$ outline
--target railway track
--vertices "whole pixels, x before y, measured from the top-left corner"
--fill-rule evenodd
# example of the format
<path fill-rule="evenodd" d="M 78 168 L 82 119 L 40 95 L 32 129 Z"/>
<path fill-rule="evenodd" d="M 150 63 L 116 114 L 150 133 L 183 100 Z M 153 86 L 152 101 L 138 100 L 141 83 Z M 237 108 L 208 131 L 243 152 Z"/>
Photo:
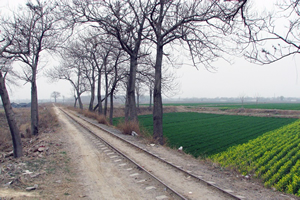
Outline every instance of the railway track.
<path fill-rule="evenodd" d="M 215 185 L 215 183 L 207 181 L 189 171 L 177 166 L 163 158 L 162 158 L 157 155 L 152 153 L 146 149 L 139 146 L 130 141 L 124 139 L 117 134 L 108 129 L 103 127 L 89 119 L 72 114 L 60 108 L 60 110 L 64 113 L 71 119 L 85 129 L 98 140 L 105 144 L 106 146 L 132 163 L 139 169 L 144 171 L 149 176 L 161 184 L 169 194 L 172 199 L 243 199 L 245 198 L 235 194 L 230 190 L 223 189 Z M 158 173 L 152 170 L 158 167 L 163 169 L 160 171 L 167 171 L 171 174 L 171 177 L 167 177 L 162 173 Z M 100 135 L 96 130 L 102 129 L 105 133 Z M 124 145 L 128 147 L 124 149 L 117 148 Z M 186 188 L 190 188 L 190 190 L 186 190 Z M 147 164 L 142 161 L 147 161 Z"/>

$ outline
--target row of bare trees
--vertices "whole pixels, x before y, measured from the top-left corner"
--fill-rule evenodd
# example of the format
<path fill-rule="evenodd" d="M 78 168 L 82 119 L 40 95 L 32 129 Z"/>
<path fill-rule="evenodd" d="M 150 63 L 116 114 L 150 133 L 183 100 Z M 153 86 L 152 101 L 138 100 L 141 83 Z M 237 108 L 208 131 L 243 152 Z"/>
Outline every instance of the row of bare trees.
<path fill-rule="evenodd" d="M 162 73 L 163 57 L 168 55 L 166 49 L 170 47 L 174 48 L 178 47 L 185 48 L 190 52 L 191 58 L 194 65 L 202 64 L 209 68 L 211 61 L 218 57 L 218 53 L 225 51 L 225 47 L 221 45 L 224 34 L 230 33 L 233 29 L 233 20 L 245 7 L 247 1 L 237 2 L 197 1 L 169 1 L 165 0 L 145 1 L 138 0 L 124 1 L 74 1 L 71 3 L 63 4 L 66 15 L 72 21 L 78 24 L 89 24 L 98 29 L 99 33 L 114 39 L 119 44 L 115 44 L 127 55 L 129 62 L 126 90 L 125 120 L 130 120 L 137 121 L 137 114 L 135 92 L 137 76 L 139 69 L 139 64 L 143 59 L 147 60 L 147 58 L 153 61 L 154 74 L 153 93 L 154 106 L 153 111 L 153 136 L 161 145 L 163 142 L 163 135 L 162 122 L 163 118 L 162 99 Z"/>
<path fill-rule="evenodd" d="M 253 61 L 258 61 L 262 63 L 270 63 L 292 54 L 299 53 L 299 38 L 297 33 L 299 26 L 299 0 L 284 1 L 278 7 L 282 10 L 281 14 L 276 16 L 270 15 L 262 17 L 258 15 L 253 15 L 248 9 L 248 0 L 236 1 L 207 1 L 153 0 L 97 1 L 93 0 L 53 1 L 43 2 L 36 0 L 35 3 L 29 2 L 23 7 L 24 15 L 14 13 L 14 17 L 9 19 L 2 19 L 1 26 L 1 66 L 5 66 L 13 61 L 23 63 L 23 79 L 30 83 L 32 87 L 31 130 L 33 135 L 38 134 L 38 116 L 36 76 L 39 70 L 39 61 L 43 51 L 58 51 L 61 58 L 61 64 L 46 72 L 54 80 L 61 79 L 69 81 L 74 88 L 75 105 L 78 100 L 79 108 L 83 107 L 80 95 L 89 90 L 91 96 L 89 110 L 96 110 L 100 113 L 107 114 L 108 100 L 110 100 L 110 120 L 112 120 L 112 112 L 114 95 L 119 91 L 126 90 L 125 115 L 126 120 L 137 121 L 137 111 L 136 94 L 139 98 L 141 83 L 147 85 L 154 102 L 153 109 L 153 138 L 163 144 L 163 131 L 162 86 L 167 87 L 171 79 L 165 74 L 164 70 L 178 49 L 189 53 L 190 63 L 196 67 L 200 65 L 210 68 L 212 61 L 221 58 L 227 59 L 224 53 L 236 54 L 241 47 L 247 58 Z M 285 17 L 289 20 L 289 26 L 283 36 L 277 30 L 276 17 Z M 10 100 L 2 99 L 4 106 Z M 265 46 L 266 43 L 272 45 L 268 50 Z M 1 68 L 1 72 L 5 72 L 6 67 Z M 6 95 L 1 90 L 1 97 Z M 5 91 L 4 84 L 0 87 Z M 273 41 L 280 41 L 277 45 Z M 259 45 L 264 45 L 261 50 Z M 234 41 L 236 45 L 232 48 Z"/>
<path fill-rule="evenodd" d="M 0 51 L 1 67 L 0 69 L 1 73 L 1 97 L 11 132 L 14 149 L 14 156 L 18 157 L 22 156 L 22 148 L 19 130 L 11 107 L 5 83 L 6 73 L 8 72 L 31 84 L 31 131 L 32 135 L 38 135 L 38 107 L 37 84 L 36 85 L 37 74 L 39 70 L 40 58 L 45 51 L 54 51 L 61 42 L 60 40 L 64 29 L 61 22 L 61 18 L 57 15 L 59 7 L 54 1 L 49 1 L 45 2 L 37 1 L 33 3 L 29 0 L 24 7 L 20 7 L 18 11 L 6 16 L 1 16 L 1 53 Z M 16 62 L 22 66 L 22 73 L 17 73 L 11 66 L 11 64 Z"/>

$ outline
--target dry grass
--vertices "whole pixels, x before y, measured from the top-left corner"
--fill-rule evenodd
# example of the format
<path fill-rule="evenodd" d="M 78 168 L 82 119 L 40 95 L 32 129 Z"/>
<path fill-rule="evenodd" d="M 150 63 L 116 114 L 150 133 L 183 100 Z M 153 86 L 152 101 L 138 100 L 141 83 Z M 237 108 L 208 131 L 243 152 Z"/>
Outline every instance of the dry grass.
<path fill-rule="evenodd" d="M 51 105 L 43 104 L 39 106 L 39 133 L 48 133 L 53 132 L 53 130 L 59 123 L 56 115 L 53 110 L 52 111 Z M 31 108 L 20 108 L 18 109 L 14 109 L 19 127 L 21 135 L 24 138 L 28 138 L 32 137 L 31 132 L 30 110 L 30 109 Z"/>
<path fill-rule="evenodd" d="M 43 104 L 39 106 L 39 132 L 42 133 L 47 133 L 53 131 L 53 128 L 57 127 L 59 124 L 57 117 L 50 105 L 45 104 L 44 106 Z M 14 111 L 16 114 L 17 121 L 20 128 L 20 132 L 25 133 L 29 132 L 29 134 L 31 130 L 30 112 L 30 108 L 21 108 L 19 109 L 15 109 Z"/>
<path fill-rule="evenodd" d="M 0 144 L 3 144 L 11 140 L 11 137 L 8 124 L 7 123 L 6 117 L 4 111 L 1 110 L 0 113 Z"/>
<path fill-rule="evenodd" d="M 137 133 L 139 136 L 141 132 L 140 129 L 139 123 L 136 121 L 127 121 L 125 122 L 119 122 L 117 126 L 117 128 L 121 130 L 123 134 L 130 135 L 133 131 Z"/>
<path fill-rule="evenodd" d="M 47 133 L 54 132 L 55 127 L 59 126 L 59 122 L 57 117 L 52 108 L 48 105 L 43 105 L 39 107 L 39 132 Z"/>
<path fill-rule="evenodd" d="M 103 115 L 97 115 L 97 118 L 96 119 L 98 122 L 99 123 L 107 125 L 109 125 L 108 119 Z"/>
<path fill-rule="evenodd" d="M 102 124 L 109 125 L 109 121 L 108 120 L 104 115 L 100 114 L 99 114 L 96 112 L 92 112 L 88 110 L 75 108 L 73 107 L 68 107 L 68 109 L 72 110 L 81 114 L 85 116 L 86 117 L 97 120 L 98 122 L 98 123 Z"/>
<path fill-rule="evenodd" d="M 104 124 L 106 125 L 110 124 L 108 122 L 108 119 L 103 115 L 99 115 L 98 113 L 89 111 L 87 110 L 80 110 L 80 113 L 84 115 L 86 117 L 94 119 L 98 121 L 98 123 Z"/>
<path fill-rule="evenodd" d="M 57 127 L 59 123 L 57 117 L 49 105 L 45 105 L 43 104 L 39 106 L 39 133 L 49 133 L 54 132 L 55 128 Z M 14 108 L 13 110 L 15 114 L 15 116 L 20 132 L 22 138 L 29 138 L 33 137 L 31 134 L 30 110 L 30 109 L 31 108 Z M 8 151 L 12 150 L 11 134 L 10 133 L 9 126 L 8 126 L 5 114 L 3 110 L 1 110 L 0 113 L 0 151 Z"/>
<path fill-rule="evenodd" d="M 158 142 L 153 139 L 151 132 L 150 134 L 147 130 L 140 126 L 138 122 L 129 122 L 119 121 L 117 127 L 124 134 L 130 135 L 133 131 L 137 133 L 140 136 L 153 143 L 157 143 Z M 91 112 L 87 110 L 83 110 L 76 108 L 72 107 L 68 107 L 68 109 L 75 111 L 89 118 L 91 118 L 95 119 L 100 123 L 104 124 L 109 125 L 108 120 L 104 115 L 99 115 L 95 112 Z M 143 115 L 152 114 L 153 112 L 153 108 L 145 107 L 146 106 L 141 106 L 141 107 L 137 109 L 138 115 Z M 119 117 L 124 117 L 125 115 L 125 108 L 123 107 L 115 107 L 114 109 L 113 116 L 114 118 Z M 164 107 L 164 113 L 171 112 L 177 112 L 177 107 L 173 106 L 166 106 L 168 107 Z M 164 142 L 166 143 L 168 142 L 164 137 Z M 107 112 L 109 113 L 109 107 Z"/>
<path fill-rule="evenodd" d="M 21 134 L 21 137 L 24 138 L 31 138 L 31 124 L 29 123 L 24 123 L 26 124 L 21 124 L 19 129 Z"/>
<path fill-rule="evenodd" d="M 96 119 L 97 117 L 97 113 L 86 110 L 81 110 L 81 114 L 82 114 L 86 117 Z"/>
<path fill-rule="evenodd" d="M 141 134 L 145 136 L 147 135 L 146 131 L 141 130 L 141 129 L 138 122 L 124 122 L 120 121 L 118 124 L 117 128 L 121 130 L 123 134 L 125 134 L 130 135 L 134 130 L 138 135 L 142 135 Z M 99 115 L 98 113 L 83 109 L 79 109 L 72 107 L 68 107 L 68 109 L 75 111 L 85 116 L 86 117 L 97 120 L 98 122 L 102 124 L 109 125 L 108 120 L 104 115 Z M 121 117 L 124 116 L 124 108 L 117 108 L 115 109 L 114 110 L 114 117 L 119 116 Z M 109 113 L 109 108 L 108 111 Z"/>

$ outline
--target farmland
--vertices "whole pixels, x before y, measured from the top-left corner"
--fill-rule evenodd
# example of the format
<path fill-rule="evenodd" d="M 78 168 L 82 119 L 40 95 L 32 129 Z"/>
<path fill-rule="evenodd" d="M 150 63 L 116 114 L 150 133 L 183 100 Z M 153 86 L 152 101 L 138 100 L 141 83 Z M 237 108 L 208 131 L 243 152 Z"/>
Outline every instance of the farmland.
<path fill-rule="evenodd" d="M 293 194 L 300 196 L 300 120 L 295 118 L 263 117 L 232 115 L 213 114 L 190 112 L 175 112 L 171 113 L 165 113 L 163 120 L 164 135 L 167 139 L 168 145 L 175 148 L 183 146 L 183 151 L 196 157 L 208 157 L 222 166 L 232 168 L 237 170 L 243 174 L 257 177 L 263 180 L 265 186 L 274 188 L 277 190 Z M 152 115 L 141 115 L 139 119 L 140 124 L 151 133 L 153 132 Z M 284 108 L 288 108 L 288 106 L 280 105 Z"/>
<path fill-rule="evenodd" d="M 166 106 L 178 106 L 197 107 L 214 107 L 222 109 L 238 109 L 242 107 L 248 109 L 271 109 L 290 110 L 300 110 L 300 104 L 298 103 L 262 103 L 258 104 L 252 103 L 246 103 L 243 105 L 240 103 L 185 103 L 179 104 L 181 103 L 177 103 L 173 104 L 163 104 Z"/>
<path fill-rule="evenodd" d="M 245 143 L 269 131 L 274 130 L 292 122 L 296 121 L 296 119 L 286 118 L 267 118 L 246 116 L 223 115 L 199 113 L 165 113 L 163 125 L 164 131 L 164 135 L 167 139 L 170 146 L 178 148 L 179 146 L 183 146 L 185 152 L 191 154 L 196 157 L 201 156 L 209 156 L 223 151 L 232 146 Z M 139 123 L 151 133 L 153 129 L 152 124 L 152 115 L 139 116 Z"/>
<path fill-rule="evenodd" d="M 234 167 L 244 174 L 252 174 L 263 179 L 266 187 L 273 187 L 280 191 L 286 192 L 300 196 L 300 120 L 282 127 L 276 130 L 268 132 L 259 137 L 244 144 L 232 147 L 226 151 L 212 156 L 212 158 L 223 166 L 228 167 Z"/>

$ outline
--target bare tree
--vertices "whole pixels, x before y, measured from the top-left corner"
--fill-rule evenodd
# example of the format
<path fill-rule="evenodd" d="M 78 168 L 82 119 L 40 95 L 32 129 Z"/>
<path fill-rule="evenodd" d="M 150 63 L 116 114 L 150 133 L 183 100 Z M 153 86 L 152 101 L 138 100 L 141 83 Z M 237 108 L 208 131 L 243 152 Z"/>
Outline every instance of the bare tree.
<path fill-rule="evenodd" d="M 51 95 L 51 98 L 52 96 L 55 100 L 55 104 L 57 101 L 57 97 L 58 99 L 61 95 L 60 92 L 54 91 L 53 91 Z"/>
<path fill-rule="evenodd" d="M 239 95 L 239 99 L 240 99 L 242 104 L 242 108 L 244 108 L 244 103 L 246 96 L 246 95 L 242 93 L 242 94 Z"/>
<path fill-rule="evenodd" d="M 75 101 L 74 108 L 76 105 L 77 100 L 78 100 L 80 109 L 83 109 L 83 105 L 81 99 L 81 95 L 85 92 L 90 90 L 89 85 L 87 80 L 83 74 L 83 65 L 81 61 L 81 59 L 76 59 L 76 54 L 74 58 L 72 55 L 72 49 L 69 49 L 71 52 L 66 52 L 64 57 L 60 65 L 56 66 L 52 69 L 47 71 L 46 73 L 49 78 L 54 81 L 59 80 L 67 80 L 73 86 L 74 90 L 74 95 Z M 71 44 L 72 48 L 76 48 L 76 44 Z"/>
<path fill-rule="evenodd" d="M 113 52 L 113 57 L 115 60 L 113 64 L 112 65 L 113 70 L 112 71 L 109 86 L 110 84 L 110 93 L 109 91 L 110 97 L 110 109 L 109 120 L 110 124 L 113 124 L 113 120 L 114 100 L 114 95 L 117 90 L 119 83 L 124 80 L 127 76 L 126 69 L 124 66 L 124 63 L 128 60 L 124 53 L 121 49 L 115 49 Z"/>
<path fill-rule="evenodd" d="M 109 62 L 110 59 L 109 58 L 112 52 L 112 48 L 113 49 L 111 45 L 105 42 L 104 38 L 101 37 L 98 43 L 97 48 L 101 48 L 100 49 L 98 52 L 98 57 L 94 52 L 93 56 L 93 60 L 97 67 L 98 71 L 98 80 L 97 97 L 98 103 L 96 107 L 94 108 L 98 107 L 98 113 L 101 114 L 105 113 L 106 115 L 106 108 L 103 110 L 102 102 L 103 100 L 107 102 L 107 93 L 108 93 L 107 87 L 105 87 L 105 92 L 106 90 L 105 97 L 102 99 L 101 94 L 102 84 L 101 86 L 102 75 L 104 72 L 105 76 L 105 81 L 107 86 L 107 66 Z M 106 102 L 106 106 L 107 106 L 107 104 Z"/>
<path fill-rule="evenodd" d="M 9 127 L 12 138 L 13 148 L 13 153 L 15 158 L 21 157 L 23 155 L 22 150 L 22 145 L 20 133 L 16 121 L 12 107 L 10 101 L 8 92 L 6 88 L 6 83 L 8 79 L 8 74 L 13 72 L 11 66 L 11 65 L 14 60 L 15 55 L 22 53 L 29 53 L 29 42 L 24 40 L 21 30 L 26 30 L 27 27 L 19 20 L 14 17 L 9 19 L 4 19 L 2 15 L 0 21 L 2 33 L 0 30 L 0 94 L 6 117 Z"/>
<path fill-rule="evenodd" d="M 97 49 L 94 47 L 98 44 L 96 43 L 95 45 L 90 31 L 86 33 L 81 34 L 77 37 L 74 37 L 76 42 L 75 41 L 72 45 L 68 45 L 64 48 L 66 48 L 68 52 L 68 56 L 74 58 L 80 66 L 81 74 L 82 78 L 86 80 L 87 81 L 89 85 L 91 98 L 90 97 L 89 110 L 93 112 L 93 108 L 95 96 L 97 68 L 95 61 L 97 61 L 97 58 L 94 60 L 93 56 L 95 56 Z"/>
<path fill-rule="evenodd" d="M 221 46 L 217 46 L 222 43 L 220 39 L 220 35 L 223 35 L 230 31 L 231 25 L 230 23 L 240 10 L 243 11 L 246 1 L 232 2 L 204 1 L 197 1 L 183 2 L 179 1 L 156 0 L 151 5 L 151 11 L 149 15 L 146 15 L 154 33 L 149 39 L 155 43 L 156 47 L 155 77 L 154 90 L 153 130 L 153 137 L 161 144 L 163 144 L 163 130 L 162 125 L 163 115 L 161 89 L 162 71 L 162 67 L 164 51 L 164 46 L 172 43 L 177 40 L 181 40 L 185 41 L 191 54 L 192 60 L 195 66 L 197 64 L 196 59 L 206 67 L 210 67 L 209 63 L 217 57 L 221 57 L 216 53 L 224 51 Z"/>
<path fill-rule="evenodd" d="M 150 56 L 146 56 L 148 57 L 144 57 L 139 60 L 139 68 L 137 71 L 136 91 L 137 103 L 137 107 L 139 107 L 139 97 L 144 94 L 144 93 L 147 87 L 149 89 L 150 99 L 149 106 L 151 109 L 152 105 L 152 99 L 153 87 L 155 80 L 155 75 L 154 77 L 155 72 L 153 58 Z M 162 69 L 162 78 L 161 82 L 162 90 L 162 94 L 165 96 L 171 96 L 175 95 L 178 91 L 179 86 L 178 85 L 175 74 L 170 69 L 173 61 L 169 60 L 170 56 L 168 54 L 168 62 L 165 61 L 163 64 L 164 66 Z"/>
<path fill-rule="evenodd" d="M 299 54 L 300 52 L 300 38 L 299 34 L 300 20 L 300 2 L 297 0 L 284 0 L 277 3 L 274 10 L 267 12 L 265 11 L 257 14 L 249 13 L 249 16 L 245 16 L 246 28 L 249 30 L 247 35 L 239 34 L 239 38 L 238 42 L 245 45 L 241 46 L 246 49 L 245 53 L 245 57 L 252 62 L 255 62 L 261 64 L 269 64 L 277 61 L 289 56 Z M 243 33 L 245 31 L 242 29 Z"/>
<path fill-rule="evenodd" d="M 21 157 L 23 155 L 22 150 L 22 145 L 21 138 L 18 126 L 17 125 L 13 110 L 12 109 L 5 83 L 5 78 L 8 72 L 6 68 L 10 61 L 5 59 L 6 58 L 0 58 L 0 94 L 3 105 L 5 112 L 7 121 L 9 126 L 13 144 L 13 153 L 15 158 Z M 3 51 L 3 47 L 2 49 L 0 51 Z"/>
<path fill-rule="evenodd" d="M 137 120 L 137 116 L 135 98 L 135 87 L 136 73 L 138 62 L 138 58 L 141 53 L 140 51 L 140 47 L 144 38 L 144 34 L 146 18 L 147 10 L 150 1 L 92 1 L 86 0 L 84 1 L 76 1 L 73 6 L 67 6 L 66 10 L 69 10 L 70 16 L 75 17 L 77 22 L 97 22 L 100 28 L 101 28 L 108 34 L 112 36 L 116 39 L 123 50 L 129 55 L 130 59 L 129 74 L 127 88 L 127 93 L 125 115 L 126 120 Z"/>
<path fill-rule="evenodd" d="M 259 94 L 257 92 L 254 97 L 256 102 L 256 106 L 257 105 L 260 98 L 261 98 Z"/>
<path fill-rule="evenodd" d="M 73 43 L 73 47 L 69 45 L 65 46 L 65 48 L 68 53 L 69 57 L 73 57 L 78 61 L 82 62 L 82 76 L 87 79 L 90 89 L 90 95 L 91 95 L 89 107 L 89 111 L 95 111 L 97 108 L 99 114 L 103 114 L 102 100 L 101 95 L 101 89 L 102 89 L 101 85 L 103 69 L 103 66 L 106 65 L 109 56 L 111 52 L 111 46 L 108 41 L 109 41 L 107 37 L 104 40 L 104 37 L 93 29 L 89 27 L 88 30 L 78 36 L 74 36 L 75 43 Z M 96 94 L 96 87 L 97 89 L 97 104 L 94 108 L 94 102 Z M 67 54 L 63 52 L 62 54 Z"/>
<path fill-rule="evenodd" d="M 136 100 L 137 106 L 138 110 L 139 109 L 140 103 L 140 97 L 144 94 L 145 90 L 144 85 L 142 79 L 141 80 L 138 76 L 136 83 L 136 88 L 135 86 L 136 94 L 137 102 Z"/>
<path fill-rule="evenodd" d="M 139 109 L 139 98 L 145 91 L 147 87 L 149 89 L 150 97 L 150 103 L 149 108 L 151 108 L 152 99 L 152 95 L 154 79 L 154 67 L 153 60 L 150 55 L 145 57 L 142 57 L 139 61 L 139 67 L 137 71 L 136 93 L 137 101 L 137 106 Z"/>
<path fill-rule="evenodd" d="M 147 54 L 142 47 L 146 38 L 155 45 L 156 55 L 155 61 L 154 106 L 153 116 L 154 126 L 153 136 L 161 145 L 163 142 L 162 117 L 162 71 L 163 55 L 166 55 L 164 47 L 169 44 L 180 44 L 176 41 L 182 41 L 181 45 L 185 44 L 185 47 L 190 51 L 192 60 L 195 66 L 201 63 L 207 68 L 211 67 L 210 62 L 220 57 L 219 52 L 225 52 L 224 45 L 224 38 L 220 35 L 227 35 L 232 29 L 232 22 L 235 17 L 239 15 L 244 18 L 243 13 L 247 0 L 241 1 L 196 1 L 182 2 L 178 0 L 174 1 L 161 0 L 145 1 L 132 0 L 122 1 L 86 1 L 76 1 L 71 5 L 65 6 L 69 14 L 75 22 L 96 22 L 99 28 L 116 39 L 123 50 L 127 53 L 130 58 L 130 63 L 126 97 L 126 105 L 125 116 L 126 120 L 137 120 L 137 116 L 135 98 L 135 87 L 138 59 Z"/>
<path fill-rule="evenodd" d="M 55 14 L 57 8 L 57 4 L 53 1 L 41 2 L 40 0 L 36 0 L 34 3 L 30 1 L 26 3 L 25 7 L 21 8 L 20 12 L 13 14 L 17 17 L 15 20 L 20 22 L 26 28 L 19 27 L 19 31 L 20 33 L 28 44 L 29 51 L 25 53 L 20 52 L 19 54 L 15 55 L 16 59 L 25 64 L 23 67 L 24 76 L 22 76 L 25 81 L 31 83 L 31 131 L 32 135 L 38 135 L 38 105 L 37 86 L 36 81 L 38 72 L 38 68 L 42 51 L 47 50 L 54 50 L 58 43 L 56 39 L 60 38 L 59 32 L 60 28 L 60 23 Z"/>

